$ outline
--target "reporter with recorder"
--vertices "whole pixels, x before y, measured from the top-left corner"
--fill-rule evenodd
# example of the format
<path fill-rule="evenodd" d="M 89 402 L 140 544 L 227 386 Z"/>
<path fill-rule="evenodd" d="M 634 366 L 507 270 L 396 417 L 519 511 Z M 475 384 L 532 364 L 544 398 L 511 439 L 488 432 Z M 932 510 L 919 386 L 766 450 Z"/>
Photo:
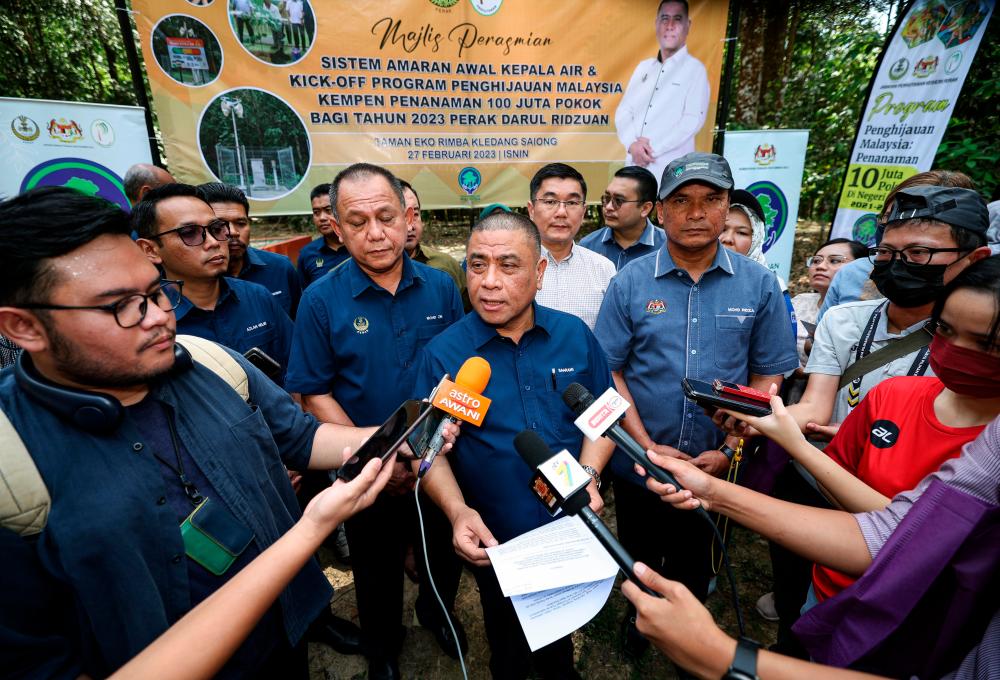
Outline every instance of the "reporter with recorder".
<path fill-rule="evenodd" d="M 573 423 L 573 414 L 562 404 L 562 390 L 577 380 L 599 395 L 612 384 L 603 352 L 587 326 L 577 317 L 534 304 L 535 293 L 540 289 L 547 262 L 541 257 L 540 236 L 534 224 L 522 214 L 494 213 L 475 224 L 467 245 L 468 287 L 473 311 L 429 342 L 421 358 L 414 394 L 427 395 L 445 373 L 454 375 L 469 356 L 478 355 L 489 361 L 493 374 L 483 394 L 494 402 L 480 427 L 464 427 L 452 453 L 436 460 L 421 485 L 451 520 L 456 552 L 470 563 L 479 587 L 493 678 L 526 678 L 533 664 L 543 678 L 576 677 L 569 635 L 531 654 L 509 600 L 503 596 L 484 548 L 510 539 L 553 520 L 528 488 L 532 473 L 511 446 L 516 435 L 527 428 L 536 431 L 555 452 L 565 448 L 587 466 L 595 481 L 587 486 L 594 511 L 604 505 L 597 490 L 601 462 L 610 456 L 611 446 L 606 442 L 584 441 Z"/>
<path fill-rule="evenodd" d="M 772 398 L 773 415 L 761 418 L 735 414 L 780 445 L 816 479 L 821 489 L 833 503 L 850 512 L 864 512 L 883 509 L 894 495 L 911 488 L 946 461 L 959 455 L 963 445 L 975 439 L 1000 412 L 1000 258 L 991 257 L 968 266 L 943 292 L 933 311 L 930 324 L 937 328 L 930 346 L 930 364 L 937 377 L 893 377 L 876 385 L 854 411 L 850 413 L 824 452 L 807 442 L 794 419 L 777 396 Z M 824 601 L 850 585 L 855 579 L 819 564 L 813 568 L 813 602 Z"/>
<path fill-rule="evenodd" d="M 618 392 L 633 405 L 623 420 L 624 429 L 643 447 L 693 463 L 714 476 L 727 472 L 737 439 L 727 440 L 700 408 L 684 399 L 679 383 L 685 376 L 711 383 L 715 378 L 765 389 L 799 364 L 782 294 L 774 275 L 757 263 L 722 246 L 719 240 L 729 208 L 729 196 L 733 181 L 727 160 L 715 154 L 693 153 L 673 161 L 665 170 L 656 210 L 668 238 L 658 251 L 629 264 L 612 280 L 599 315 L 595 333 L 607 353 Z M 685 583 L 700 599 L 706 598 L 711 575 L 710 562 L 711 529 L 703 520 L 674 512 L 642 488 L 642 480 L 632 473 L 630 460 L 619 452 L 613 460 L 619 536 L 626 549 L 638 560 L 662 570 L 663 575 Z M 627 654 L 638 656 L 647 643 L 635 631 L 634 621 L 625 620 Z"/>

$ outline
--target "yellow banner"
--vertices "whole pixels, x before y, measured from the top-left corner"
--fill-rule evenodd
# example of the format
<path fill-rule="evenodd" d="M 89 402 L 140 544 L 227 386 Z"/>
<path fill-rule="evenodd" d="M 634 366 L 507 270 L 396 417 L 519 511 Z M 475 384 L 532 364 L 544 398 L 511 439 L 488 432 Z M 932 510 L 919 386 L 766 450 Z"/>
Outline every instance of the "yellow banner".
<path fill-rule="evenodd" d="M 195 183 L 218 180 L 242 186 L 250 197 L 254 215 L 308 213 L 310 189 L 359 160 L 384 165 L 416 187 L 426 208 L 483 206 L 494 202 L 526 204 L 530 177 L 545 163 L 560 161 L 574 165 L 588 181 L 592 201 L 626 159 L 626 148 L 616 129 L 616 112 L 632 78 L 635 89 L 647 87 L 652 111 L 659 90 L 682 91 L 697 70 L 689 63 L 682 72 L 664 68 L 654 81 L 632 76 L 640 62 L 658 55 L 662 10 L 657 0 L 381 0 L 372 2 L 323 0 L 132 0 L 157 114 L 171 171 L 179 180 Z M 709 95 L 705 119 L 693 142 L 698 151 L 711 149 L 728 0 L 692 1 L 686 49 L 704 67 Z M 679 122 L 642 120 L 643 130 L 671 130 Z"/>

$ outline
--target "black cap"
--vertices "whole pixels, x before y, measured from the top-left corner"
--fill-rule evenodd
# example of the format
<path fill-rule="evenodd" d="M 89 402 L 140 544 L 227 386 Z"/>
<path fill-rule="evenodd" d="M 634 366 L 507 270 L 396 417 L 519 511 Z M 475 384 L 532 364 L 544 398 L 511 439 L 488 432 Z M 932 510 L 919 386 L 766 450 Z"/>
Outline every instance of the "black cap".
<path fill-rule="evenodd" d="M 734 184 L 729 164 L 724 157 L 715 154 L 700 152 L 692 152 L 674 160 L 668 164 L 662 175 L 658 196 L 660 200 L 667 197 L 681 186 L 692 181 L 701 181 L 721 189 L 731 190 Z"/>
<path fill-rule="evenodd" d="M 752 211 L 759 219 L 762 223 L 766 223 L 763 209 L 759 201 L 755 195 L 744 189 L 736 189 L 731 192 L 730 199 L 730 206 L 738 204 L 746 207 Z"/>
<path fill-rule="evenodd" d="M 985 201 L 976 191 L 964 188 L 931 186 L 917 186 L 898 191 L 894 196 L 892 209 L 885 223 L 918 219 L 930 219 L 968 230 L 985 236 L 989 227 L 989 216 Z"/>

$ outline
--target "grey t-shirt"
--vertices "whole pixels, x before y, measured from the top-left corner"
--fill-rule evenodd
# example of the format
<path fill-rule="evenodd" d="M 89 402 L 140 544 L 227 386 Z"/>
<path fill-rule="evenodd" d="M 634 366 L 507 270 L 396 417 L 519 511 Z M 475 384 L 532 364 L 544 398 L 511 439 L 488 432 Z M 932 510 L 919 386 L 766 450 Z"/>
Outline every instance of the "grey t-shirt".
<path fill-rule="evenodd" d="M 841 376 L 855 360 L 857 347 L 871 316 L 876 309 L 887 304 L 885 299 L 845 303 L 832 308 L 822 317 L 816 330 L 812 349 L 805 370 L 807 374 L 817 373 L 826 375 Z M 851 384 L 839 390 L 836 396 L 831 423 L 842 423 L 856 404 L 860 402 L 871 388 L 887 378 L 907 375 L 918 352 L 914 351 L 864 375 L 861 380 L 859 394 L 851 395 Z M 898 334 L 889 333 L 887 327 L 887 315 L 883 307 L 874 333 L 869 353 L 875 352 L 892 340 L 903 337 L 922 328 L 927 320 L 920 321 Z M 933 371 L 927 365 L 922 375 L 933 376 Z"/>

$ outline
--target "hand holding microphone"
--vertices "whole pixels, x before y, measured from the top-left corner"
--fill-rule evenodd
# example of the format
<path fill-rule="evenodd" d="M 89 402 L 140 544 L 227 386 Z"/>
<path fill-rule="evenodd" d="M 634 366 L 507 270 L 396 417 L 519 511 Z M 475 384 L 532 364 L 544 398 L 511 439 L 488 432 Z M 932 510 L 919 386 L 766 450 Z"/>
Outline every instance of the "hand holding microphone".
<path fill-rule="evenodd" d="M 587 437 L 594 441 L 600 436 L 604 436 L 615 442 L 626 455 L 650 477 L 662 485 L 671 484 L 676 490 L 676 494 L 684 495 L 685 487 L 680 484 L 672 473 L 665 469 L 650 458 L 646 451 L 620 424 L 625 412 L 631 406 L 611 387 L 597 401 L 588 389 L 579 383 L 571 383 L 563 393 L 563 400 L 570 409 L 579 416 L 575 423 Z M 686 508 L 695 510 L 705 515 L 705 519 L 711 521 L 704 509 L 700 507 L 692 508 L 689 503 Z"/>
<path fill-rule="evenodd" d="M 445 444 L 444 434 L 447 423 L 457 424 L 460 419 L 479 428 L 492 401 L 482 395 L 491 375 L 491 367 L 483 357 L 473 356 L 466 360 L 459 371 L 454 382 L 443 380 L 436 390 L 432 400 L 432 406 L 442 411 L 444 414 L 426 448 L 416 476 L 422 479 Z"/>

